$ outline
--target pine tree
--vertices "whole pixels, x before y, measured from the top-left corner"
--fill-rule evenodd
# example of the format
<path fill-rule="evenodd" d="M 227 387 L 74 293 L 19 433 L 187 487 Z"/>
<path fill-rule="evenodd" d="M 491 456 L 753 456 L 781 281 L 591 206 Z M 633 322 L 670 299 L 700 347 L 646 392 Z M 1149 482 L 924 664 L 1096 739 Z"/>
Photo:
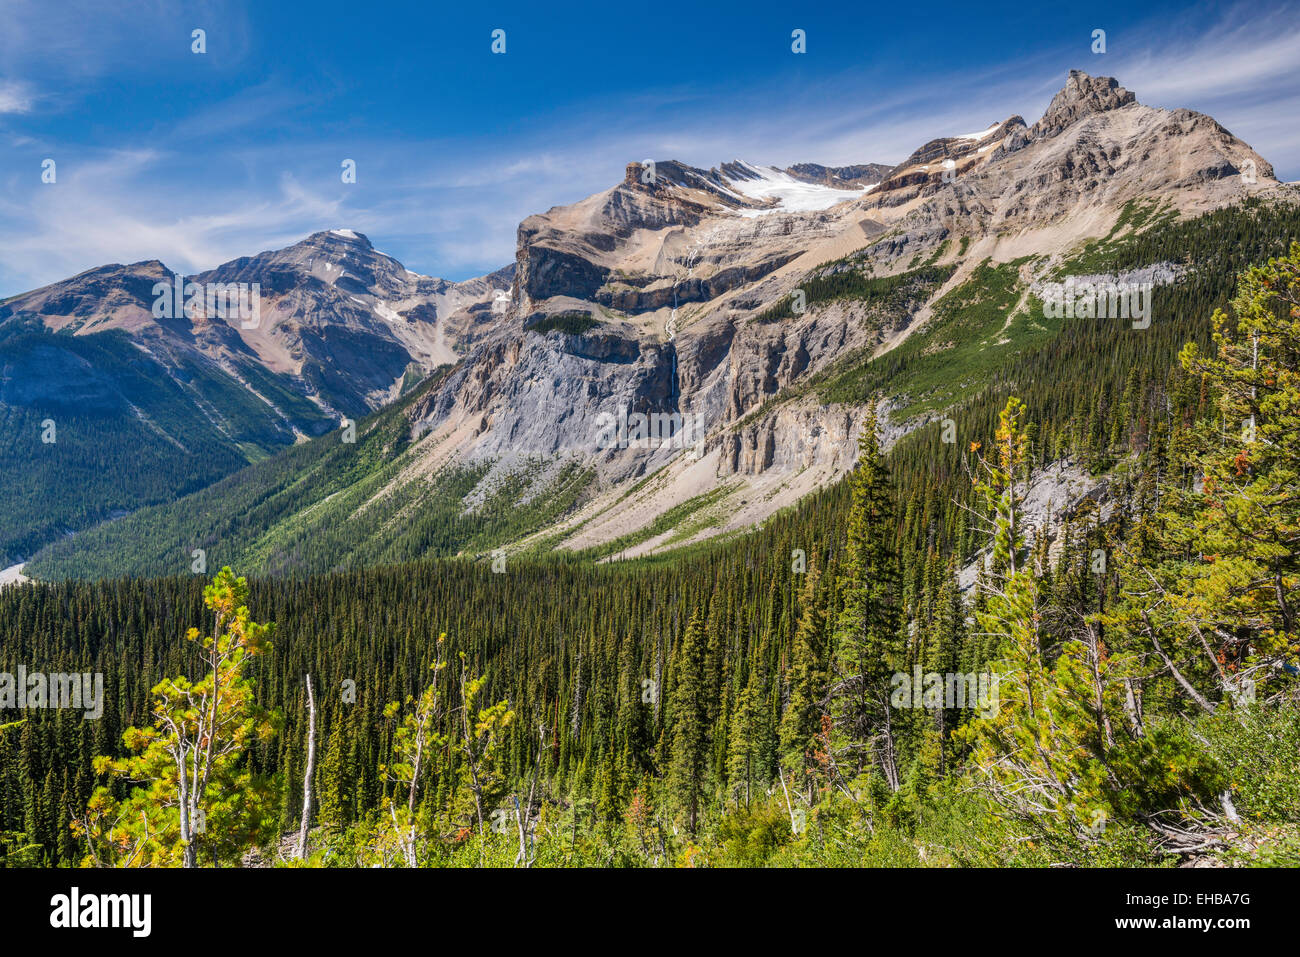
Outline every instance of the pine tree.
<path fill-rule="evenodd" d="M 1163 727 L 1158 733 L 1144 727 L 1126 700 L 1134 681 L 1141 681 L 1144 655 L 1107 648 L 1095 618 L 1065 616 L 1051 606 L 1052 580 L 1037 573 L 1033 563 L 1018 558 L 1023 552 L 1016 486 L 1023 460 L 1017 451 L 1027 445 L 1020 425 L 1023 406 L 1013 396 L 1004 410 L 997 436 L 997 460 L 978 462 L 979 483 L 995 536 L 994 557 L 1005 570 L 991 586 L 987 606 L 976 614 L 982 630 L 999 638 L 997 659 L 993 665 L 994 695 L 983 703 L 988 710 L 961 730 L 962 740 L 972 747 L 971 763 L 991 798 L 1022 824 L 1046 837 L 1063 831 L 1086 841 L 1095 839 L 1095 823 L 1124 816 L 1139 820 L 1166 839 L 1177 833 L 1163 822 L 1170 808 L 1185 802 L 1203 803 L 1223 782 L 1221 770 L 1184 735 Z"/>
<path fill-rule="evenodd" d="M 893 791 L 900 787 L 895 721 L 890 702 L 891 676 L 905 665 L 905 643 L 900 633 L 900 586 L 895 543 L 896 528 L 893 489 L 878 438 L 878 405 L 870 406 L 860 433 L 860 458 L 852 479 L 852 505 L 849 512 L 847 545 L 840 576 L 841 610 L 835 633 L 834 677 L 829 700 L 835 727 L 835 764 L 842 778 L 865 769 L 872 754 Z"/>
<path fill-rule="evenodd" d="M 248 609 L 248 584 L 226 567 L 204 590 L 204 603 L 215 614 L 211 635 L 201 638 L 197 628 L 190 628 L 187 637 L 201 647 L 208 672 L 196 683 L 182 677 L 165 679 L 155 686 L 154 726 L 128 729 L 123 741 L 135 754 L 124 759 L 96 758 L 96 769 L 131 783 L 142 783 L 121 800 L 109 786 L 96 790 L 77 829 L 88 841 L 92 858 L 102 864 L 113 862 L 136 866 L 198 865 L 200 846 L 213 861 L 238 859 L 244 852 L 258 845 L 274 824 L 270 792 L 240 760 L 247 748 L 273 731 L 269 719 L 253 700 L 252 682 L 243 673 L 251 658 L 265 652 L 272 627 L 254 622 Z"/>
<path fill-rule="evenodd" d="M 1242 276 L 1229 314 L 1217 309 L 1213 317 L 1215 355 L 1208 356 L 1190 342 L 1179 357 L 1184 371 L 1201 379 L 1212 403 L 1213 417 L 1189 433 L 1188 463 L 1200 481 L 1170 488 L 1156 522 L 1161 549 L 1172 559 L 1151 570 L 1135 562 L 1124 565 L 1126 593 L 1138 589 L 1150 598 L 1148 613 L 1134 607 L 1120 613 L 1118 625 L 1142 637 L 1178 679 L 1183 691 L 1204 710 L 1214 710 L 1214 701 L 1245 702 L 1282 675 L 1277 666 L 1300 645 L 1300 441 L 1300 243 L 1293 243 L 1289 255 L 1250 269 Z"/>
<path fill-rule="evenodd" d="M 705 624 L 699 610 L 693 613 L 674 658 L 675 678 L 672 701 L 672 756 L 669 782 L 680 807 L 686 812 L 688 834 L 696 833 L 708 770 L 709 740 L 709 704 L 705 696 Z"/>
<path fill-rule="evenodd" d="M 749 808 L 754 790 L 767 783 L 767 757 L 771 750 L 772 738 L 762 680 L 758 668 L 753 668 L 750 673 L 732 716 L 728 745 L 727 765 L 729 789 L 737 801 L 743 801 L 745 807 Z"/>
<path fill-rule="evenodd" d="M 815 774 L 820 765 L 816 755 L 828 678 L 825 666 L 825 617 L 822 604 L 823 596 L 818 593 L 819 575 L 815 568 L 808 568 L 800 601 L 801 612 L 791 651 L 791 663 L 788 674 L 789 698 L 780 722 L 780 746 L 782 764 L 790 771 L 796 788 L 806 787 L 810 801 L 815 788 Z"/>

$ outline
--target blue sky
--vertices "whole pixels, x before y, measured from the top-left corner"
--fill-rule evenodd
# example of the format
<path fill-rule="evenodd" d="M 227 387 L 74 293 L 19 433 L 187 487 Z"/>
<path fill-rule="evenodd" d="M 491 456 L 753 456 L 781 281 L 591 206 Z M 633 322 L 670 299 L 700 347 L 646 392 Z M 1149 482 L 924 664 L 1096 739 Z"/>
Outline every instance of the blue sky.
<path fill-rule="evenodd" d="M 930 138 L 977 130 L 1017 112 L 1033 123 L 1071 68 L 1115 76 L 1145 104 L 1206 111 L 1268 158 L 1284 181 L 1300 177 L 1300 4 L 976 3 L 877 5 L 746 2 L 692 9 L 691 5 L 494 3 L 220 2 L 189 4 L 0 0 L 0 296 L 14 294 L 104 263 L 157 258 L 186 272 L 291 243 L 320 228 L 353 227 L 417 272 L 460 280 L 511 261 L 517 224 L 526 215 L 580 199 L 619 181 L 629 160 L 675 158 L 706 168 L 734 158 L 770 164 L 896 162 Z M 791 30 L 806 30 L 807 53 L 791 53 Z M 506 30 L 506 55 L 491 54 L 491 32 Z M 356 184 L 339 181 L 344 158 L 357 163 Z M 206 30 L 206 54 L 191 53 L 194 28 Z M 41 183 L 41 163 L 55 159 L 57 182 Z M 1093 29 L 1106 30 L 1106 53 L 1091 52 Z"/>

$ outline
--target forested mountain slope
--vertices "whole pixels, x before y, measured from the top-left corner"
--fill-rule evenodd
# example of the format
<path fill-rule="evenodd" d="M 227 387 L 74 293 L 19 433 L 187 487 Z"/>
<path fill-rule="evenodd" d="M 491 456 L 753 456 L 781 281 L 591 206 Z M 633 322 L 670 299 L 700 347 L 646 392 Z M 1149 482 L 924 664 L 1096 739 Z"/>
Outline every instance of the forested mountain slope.
<path fill-rule="evenodd" d="M 1044 283 L 1102 268 L 1100 255 L 1135 235 L 1152 237 L 1252 197 L 1283 211 L 1296 201 L 1265 160 L 1206 115 L 1145 107 L 1113 79 L 1072 72 L 1046 112 L 1032 127 L 1015 115 L 974 134 L 932 140 L 899 164 L 777 169 L 737 160 L 706 171 L 674 161 L 631 165 L 619 185 L 523 221 L 513 268 L 457 286 L 413 275 L 348 229 L 322 232 L 288 249 L 236 261 L 195 279 L 216 284 L 262 281 L 266 321 L 256 329 L 202 319 L 155 322 L 129 292 L 162 264 L 123 267 L 131 282 L 89 275 L 0 306 L 0 316 L 63 331 L 41 343 L 103 339 L 120 327 L 165 367 L 185 366 L 166 408 L 114 397 L 110 418 L 64 431 L 67 448 L 37 448 L 40 401 L 19 402 L 16 467 L 33 461 L 60 496 L 12 517 L 10 558 L 108 515 L 161 501 L 159 509 L 56 545 L 30 567 L 44 575 L 175 571 L 179 556 L 199 547 L 245 559 L 251 569 L 312 568 L 496 548 L 638 555 L 748 528 L 848 472 L 866 397 L 879 390 L 889 399 L 889 440 L 941 416 L 1049 343 L 1116 334 L 1120 357 L 1183 333 L 1178 303 L 1222 295 L 1231 269 L 1277 248 L 1243 250 L 1234 263 L 1203 268 L 1198 250 L 1143 257 L 1115 278 L 1156 283 L 1152 329 L 1092 330 L 1041 314 Z M 255 470 L 190 506 L 169 506 L 174 495 L 200 488 L 296 433 L 322 433 L 339 414 L 355 417 L 396 398 L 440 363 L 455 366 L 404 409 L 406 436 L 384 440 L 381 453 L 279 489 L 288 465 Z M 120 454 L 104 448 L 117 416 L 164 464 L 160 479 L 121 474 Z M 219 453 L 173 462 L 168 444 L 198 443 L 207 436 Z M 89 460 L 103 463 L 87 487 L 60 486 Z M 255 528 L 246 517 L 249 493 L 268 500 Z"/>
<path fill-rule="evenodd" d="M 278 625 L 269 636 L 244 623 L 248 654 L 230 674 L 230 709 L 259 728 L 212 787 L 208 828 L 194 838 L 201 862 L 275 861 L 295 855 L 275 849 L 300 820 L 307 719 L 303 675 L 314 677 L 320 736 L 307 863 L 319 865 L 1033 865 L 1294 864 L 1300 851 L 1299 639 L 1292 610 L 1300 594 L 1294 478 L 1300 468 L 1300 241 L 1286 258 L 1246 273 L 1228 310 L 1213 317 L 1214 343 L 1152 360 L 1153 375 L 1135 375 L 1113 412 L 1053 421 L 1011 394 L 990 423 L 970 420 L 961 446 L 903 440 L 889 456 L 867 441 L 852 477 L 726 544 L 700 543 L 668 558 L 603 565 L 556 558 L 493 563 L 457 559 L 254 581 L 247 591 L 224 572 L 205 593 L 201 576 L 27 585 L 0 592 L 0 670 L 19 665 L 104 673 L 103 718 L 39 709 L 0 730 L 0 829 L 6 862 L 179 864 L 175 802 L 121 780 L 151 774 L 145 739 L 123 730 L 151 724 L 165 676 L 201 673 L 202 647 L 176 636 L 225 607 Z M 1032 518 L 1026 502 L 1034 467 L 1061 454 L 1113 467 L 1104 497 Z M 962 595 L 958 570 L 979 551 L 989 555 L 973 591 Z M 947 471 L 959 493 L 950 499 L 932 478 Z M 91 768 L 90 754 L 114 755 L 117 763 Z M 156 839 L 138 845 L 140 819 Z M 241 798 L 226 804 L 227 775 Z M 1224 431 L 1224 418 L 1253 428 Z M 874 408 L 862 429 L 877 434 Z"/>
<path fill-rule="evenodd" d="M 0 303 L 0 433 L 7 444 L 0 467 L 0 566 L 29 558 L 40 546 L 114 516 L 183 496 L 281 449 L 387 404 L 433 369 L 451 361 L 492 317 L 491 300 L 509 285 L 509 271 L 459 284 L 414 275 L 352 230 L 318 232 L 293 246 L 233 261 L 205 273 L 179 278 L 159 261 L 102 267 Z"/>
<path fill-rule="evenodd" d="M 1180 265 L 1180 281 L 1155 288 L 1149 329 L 1121 321 L 1048 319 L 1019 277 L 1021 264 L 980 263 L 966 281 L 938 299 L 926 326 L 885 354 L 856 350 L 795 384 L 736 426 L 739 435 L 791 405 L 840 410 L 843 441 L 859 427 L 858 410 L 876 393 L 894 398 L 884 435 L 924 481 L 931 503 L 967 493 L 953 455 L 964 443 L 987 438 L 1006 395 L 1013 391 L 1030 403 L 1043 440 L 1038 452 L 1041 465 L 1072 454 L 1095 473 L 1103 473 L 1123 458 L 1133 417 L 1167 375 L 1169 360 L 1185 340 L 1208 342 L 1208 312 L 1229 299 L 1237 270 L 1285 250 L 1288 236 L 1300 235 L 1300 204 L 1254 199 L 1190 219 L 1133 205 L 1113 234 L 1079 245 L 1053 269 L 1124 275 L 1172 262 Z M 565 458 L 561 469 L 537 455 L 530 466 L 485 487 L 488 461 L 465 467 L 454 458 L 430 463 L 422 411 L 447 389 L 450 373 L 422 385 L 393 407 L 357 424 L 355 445 L 333 434 L 246 469 L 200 493 L 102 526 L 45 549 L 28 568 L 42 578 L 172 574 L 189 568 L 193 549 L 203 548 L 212 561 L 255 572 L 320 571 L 431 556 L 547 553 L 555 549 L 591 494 L 596 469 Z M 729 514 L 738 493 L 727 478 L 708 473 L 696 494 L 608 541 L 579 541 L 587 558 L 638 553 L 644 543 L 679 547 Z M 857 310 L 889 313 L 943 285 L 953 269 L 922 264 L 900 276 L 869 279 L 840 274 L 807 288 L 810 303 L 840 295 Z M 654 473 L 627 482 L 607 514 L 615 521 L 666 480 Z M 554 329 L 545 335 L 557 349 L 570 348 L 582 339 Z M 772 436 L 772 449 L 793 454 Z M 945 440 L 944 417 L 953 425 Z"/>

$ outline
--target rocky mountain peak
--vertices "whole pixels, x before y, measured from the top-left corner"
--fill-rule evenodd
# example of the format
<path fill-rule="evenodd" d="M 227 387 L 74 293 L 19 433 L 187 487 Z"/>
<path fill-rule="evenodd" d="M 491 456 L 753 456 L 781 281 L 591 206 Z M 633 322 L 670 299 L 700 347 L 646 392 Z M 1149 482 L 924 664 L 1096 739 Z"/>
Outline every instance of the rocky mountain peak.
<path fill-rule="evenodd" d="M 1071 70 L 1063 87 L 1053 98 L 1046 112 L 1030 131 L 1030 139 L 1050 138 L 1084 117 L 1093 114 L 1117 109 L 1137 103 L 1135 94 L 1120 86 L 1114 77 L 1093 77 L 1079 70 Z"/>
<path fill-rule="evenodd" d="M 310 235 L 303 243 L 321 243 L 354 245 L 365 249 L 374 250 L 373 245 L 366 235 L 347 228 L 339 228 L 318 232 Z"/>
<path fill-rule="evenodd" d="M 858 164 L 842 167 L 829 167 L 814 163 L 799 163 L 785 169 L 785 172 L 794 178 L 805 182 L 842 188 L 872 186 L 880 182 L 893 169 L 890 165 L 876 163 Z"/>

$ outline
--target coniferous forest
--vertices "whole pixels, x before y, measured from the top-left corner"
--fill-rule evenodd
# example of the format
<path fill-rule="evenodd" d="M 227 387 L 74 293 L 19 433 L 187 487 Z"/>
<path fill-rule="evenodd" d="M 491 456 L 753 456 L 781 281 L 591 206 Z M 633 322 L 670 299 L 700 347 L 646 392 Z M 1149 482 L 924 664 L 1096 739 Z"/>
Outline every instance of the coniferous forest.
<path fill-rule="evenodd" d="M 941 439 L 938 423 L 892 447 L 865 440 L 851 475 L 748 532 L 655 559 L 608 562 L 528 556 L 439 558 L 323 574 L 240 577 L 240 569 L 178 577 L 32 583 L 0 590 L 0 669 L 103 674 L 103 716 L 93 722 L 74 709 L 31 709 L 0 725 L 0 858 L 5 866 L 883 866 L 1300 865 L 1300 243 L 1223 268 L 1218 309 L 1188 321 L 1181 352 L 1148 349 L 1111 392 L 1063 375 L 1070 347 L 1036 379 L 1008 370 L 954 414 L 958 443 Z M 1035 510 L 1036 474 L 1063 458 L 1102 478 L 1101 491 L 1064 512 Z M 868 403 L 863 436 L 877 436 L 879 406 Z"/>
<path fill-rule="evenodd" d="M 1291 872 L 1300 867 L 1300 126 L 1300 1 L 1038 3 L 642 5 L 289 2 L 0 2 L 0 953 L 150 941 L 174 951 L 285 946 L 307 955 L 391 949 L 578 947 L 774 951 L 1037 947 L 1141 930 L 1182 957 L 1188 935 L 1261 949 L 1250 931 L 1290 935 Z"/>

